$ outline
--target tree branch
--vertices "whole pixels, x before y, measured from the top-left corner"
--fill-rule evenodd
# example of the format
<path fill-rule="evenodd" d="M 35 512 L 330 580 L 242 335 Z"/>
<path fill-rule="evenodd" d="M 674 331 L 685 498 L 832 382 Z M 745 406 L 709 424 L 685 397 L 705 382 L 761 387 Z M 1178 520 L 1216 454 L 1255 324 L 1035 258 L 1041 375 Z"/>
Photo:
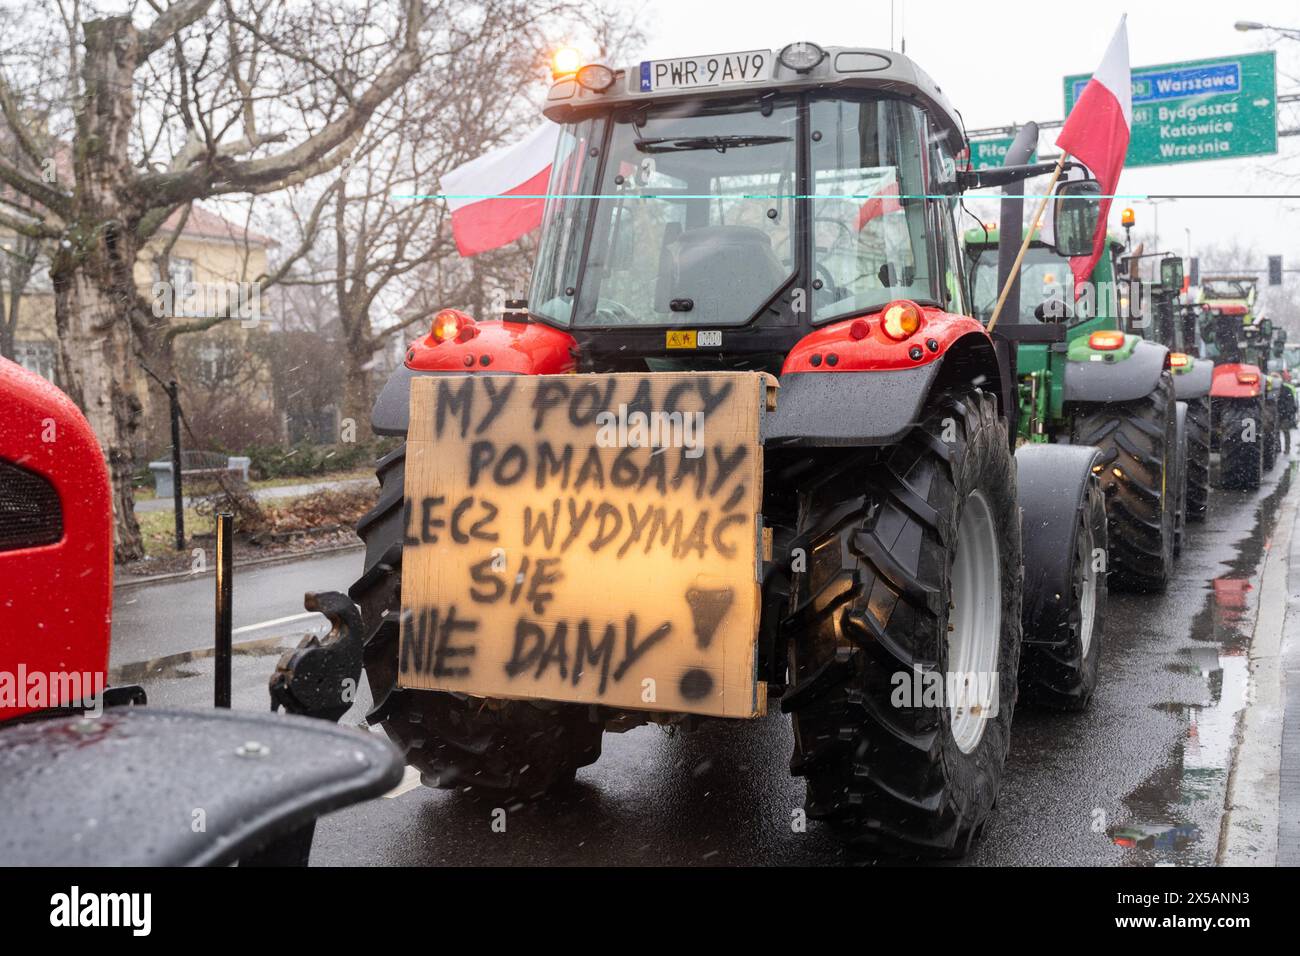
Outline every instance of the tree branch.
<path fill-rule="evenodd" d="M 224 157 L 212 155 L 181 170 L 146 174 L 138 178 L 132 187 L 137 196 L 148 197 L 150 205 L 173 204 L 216 193 L 270 191 L 301 182 L 333 167 L 346 155 L 342 147 L 356 142 L 373 112 L 416 71 L 422 59 L 419 38 L 426 16 L 422 0 L 406 0 L 406 32 L 401 50 L 383 69 L 360 97 L 336 119 L 295 147 L 275 155 L 258 159 L 230 162 Z"/>
<path fill-rule="evenodd" d="M 60 237 L 60 232 L 42 223 L 26 221 L 15 218 L 0 210 L 0 227 L 9 229 L 21 235 L 35 239 L 54 239 Z"/>
<path fill-rule="evenodd" d="M 214 0 L 181 0 L 168 8 L 157 17 L 152 25 L 140 34 L 140 60 L 145 59 L 154 53 L 179 32 L 203 17 Z"/>

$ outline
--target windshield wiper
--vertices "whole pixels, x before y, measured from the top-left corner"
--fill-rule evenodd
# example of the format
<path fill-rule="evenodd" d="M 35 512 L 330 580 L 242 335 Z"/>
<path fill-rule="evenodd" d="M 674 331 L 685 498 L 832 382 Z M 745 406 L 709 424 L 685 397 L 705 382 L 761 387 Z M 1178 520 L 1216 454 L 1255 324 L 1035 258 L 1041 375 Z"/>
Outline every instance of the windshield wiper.
<path fill-rule="evenodd" d="M 663 137 L 639 139 L 635 144 L 638 151 L 649 153 L 661 153 L 707 149 L 713 149 L 724 154 L 727 149 L 774 144 L 791 141 L 791 137 L 770 135 L 737 135 L 722 135 L 683 137 Z"/>

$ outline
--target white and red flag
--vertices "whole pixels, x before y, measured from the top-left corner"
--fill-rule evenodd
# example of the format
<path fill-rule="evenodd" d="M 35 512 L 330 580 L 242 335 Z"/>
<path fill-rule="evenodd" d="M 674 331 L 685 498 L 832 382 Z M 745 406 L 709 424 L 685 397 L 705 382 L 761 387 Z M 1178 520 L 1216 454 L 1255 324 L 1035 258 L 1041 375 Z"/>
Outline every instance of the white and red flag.
<path fill-rule="evenodd" d="M 1086 281 L 1104 248 L 1108 214 L 1128 149 L 1132 119 L 1130 67 L 1126 28 L 1126 16 L 1122 18 L 1099 66 L 1077 99 L 1056 140 L 1057 146 L 1086 165 L 1099 182 L 1102 196 L 1091 255 L 1071 258 L 1071 267 L 1077 283 Z"/>
<path fill-rule="evenodd" d="M 451 212 L 453 235 L 460 255 L 468 257 L 507 245 L 541 225 L 552 163 L 560 129 L 558 124 L 545 122 L 517 143 L 491 151 L 444 174 L 440 184 Z"/>

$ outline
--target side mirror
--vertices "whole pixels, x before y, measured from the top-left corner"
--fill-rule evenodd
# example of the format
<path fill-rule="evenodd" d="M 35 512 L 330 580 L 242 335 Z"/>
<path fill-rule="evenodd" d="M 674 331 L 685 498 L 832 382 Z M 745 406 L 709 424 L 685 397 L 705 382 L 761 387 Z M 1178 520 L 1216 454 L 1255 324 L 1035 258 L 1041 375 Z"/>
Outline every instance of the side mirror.
<path fill-rule="evenodd" d="M 1161 286 L 1163 291 L 1175 293 L 1181 291 L 1183 280 L 1183 263 L 1181 257 L 1169 256 L 1162 259 L 1160 266 Z"/>
<path fill-rule="evenodd" d="M 1064 182 L 1057 187 L 1054 212 L 1056 244 L 1058 252 L 1064 256 L 1090 255 L 1098 223 L 1101 186 L 1095 179 Z"/>
<path fill-rule="evenodd" d="M 1273 331 L 1273 325 L 1271 319 L 1266 318 L 1259 321 L 1257 328 L 1260 335 L 1266 338 L 1271 338 Z"/>

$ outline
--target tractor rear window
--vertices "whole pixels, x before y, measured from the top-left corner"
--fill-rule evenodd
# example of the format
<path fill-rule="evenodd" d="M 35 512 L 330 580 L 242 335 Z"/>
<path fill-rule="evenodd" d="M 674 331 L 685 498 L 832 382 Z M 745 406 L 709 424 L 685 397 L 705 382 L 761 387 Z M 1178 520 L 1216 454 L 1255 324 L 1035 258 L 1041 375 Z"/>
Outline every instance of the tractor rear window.
<path fill-rule="evenodd" d="M 592 203 L 581 198 L 593 190 L 598 161 L 592 154 L 597 152 L 601 126 L 590 120 L 561 130 L 548 188 L 542 242 L 533 281 L 532 299 L 534 311 L 559 323 L 568 324 L 572 318 L 581 252 Z"/>
<path fill-rule="evenodd" d="M 924 113 L 900 100 L 863 100 L 825 99 L 811 103 L 811 151 L 814 201 L 811 214 L 813 234 L 813 321 L 872 310 L 898 298 L 934 301 L 926 209 Z"/>
<path fill-rule="evenodd" d="M 1026 253 L 1022 264 L 1020 290 L 1020 322 L 1024 324 L 1036 324 L 1035 308 L 1052 299 L 1071 304 L 1073 298 L 1069 291 L 1073 280 L 1069 260 L 1046 246 L 1032 244 Z M 997 282 L 998 250 L 996 246 L 981 247 L 974 264 L 973 287 L 974 316 L 982 321 L 988 321 L 1001 290 Z"/>
<path fill-rule="evenodd" d="M 549 226 L 534 278 L 532 308 L 547 317 L 581 326 L 674 325 L 719 326 L 744 324 L 792 278 L 796 264 L 795 218 L 797 110 L 793 101 L 776 101 L 765 106 L 754 98 L 744 103 L 682 104 L 614 116 L 595 201 L 581 202 L 582 212 L 554 211 L 591 232 L 583 264 L 574 269 L 570 227 L 559 231 Z"/>

